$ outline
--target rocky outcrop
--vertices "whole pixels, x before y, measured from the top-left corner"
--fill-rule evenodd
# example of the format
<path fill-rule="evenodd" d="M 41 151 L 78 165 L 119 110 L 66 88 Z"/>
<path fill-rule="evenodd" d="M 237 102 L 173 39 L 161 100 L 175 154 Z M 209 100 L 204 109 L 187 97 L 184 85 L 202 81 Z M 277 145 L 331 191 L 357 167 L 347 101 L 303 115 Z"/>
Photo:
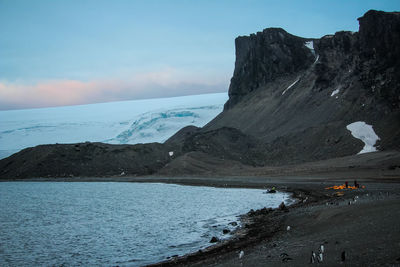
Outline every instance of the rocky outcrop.
<path fill-rule="evenodd" d="M 370 10 L 363 17 L 359 18 L 360 28 L 358 33 L 340 31 L 333 35 L 327 35 L 320 39 L 310 39 L 294 36 L 279 28 L 269 28 L 249 36 L 241 36 L 235 39 L 236 57 L 235 68 L 229 89 L 229 99 L 225 106 L 225 110 L 231 108 L 236 104 L 242 101 L 246 95 L 274 81 L 280 77 L 290 77 L 290 75 L 309 68 L 317 56 L 319 60 L 315 67 L 316 81 L 320 88 L 326 88 L 330 86 L 335 78 L 344 75 L 341 70 L 350 71 L 357 71 L 352 75 L 358 75 L 366 87 L 376 83 L 384 83 L 387 88 L 391 87 L 392 89 L 385 90 L 385 94 L 392 97 L 393 104 L 399 103 L 396 91 L 399 74 L 400 54 L 400 12 L 386 12 Z M 313 40 L 315 51 L 310 50 L 305 44 Z"/>
<path fill-rule="evenodd" d="M 225 110 L 233 107 L 236 103 L 240 102 L 243 96 L 255 90 L 261 86 L 276 79 L 277 77 L 284 76 L 297 72 L 306 68 L 314 61 L 314 54 L 303 44 L 308 40 L 290 34 L 280 28 L 268 28 L 261 32 L 247 36 L 241 36 L 235 39 L 236 55 L 235 69 L 229 89 L 229 99 L 225 106 Z"/>
<path fill-rule="evenodd" d="M 386 65 L 387 67 L 394 66 L 399 66 L 400 52 L 400 12 L 387 12 L 370 10 L 362 17 L 358 19 L 360 24 L 359 35 L 359 42 L 361 55 L 364 60 L 373 60 L 380 64 L 378 65 Z"/>
<path fill-rule="evenodd" d="M 400 95 L 399 91 L 400 75 L 400 13 L 396 12 L 388 13 L 380 11 L 376 11 L 370 10 L 364 16 L 358 19 L 360 24 L 359 37 L 360 54 L 359 55 L 360 59 L 359 64 L 360 74 L 364 87 L 371 90 L 374 96 L 388 102 L 391 111 L 400 109 Z"/>

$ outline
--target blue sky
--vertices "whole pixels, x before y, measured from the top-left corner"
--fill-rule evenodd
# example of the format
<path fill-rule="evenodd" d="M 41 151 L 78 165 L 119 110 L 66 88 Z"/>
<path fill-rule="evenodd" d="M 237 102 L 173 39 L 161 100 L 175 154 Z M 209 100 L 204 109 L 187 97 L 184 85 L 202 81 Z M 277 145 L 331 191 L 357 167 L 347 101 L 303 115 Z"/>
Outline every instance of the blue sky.
<path fill-rule="evenodd" d="M 106 1 L 98 0 L 0 0 L 0 109 L 9 109 L 80 104 L 121 100 L 196 94 L 227 91 L 234 66 L 234 39 L 240 35 L 248 35 L 268 27 L 281 27 L 293 34 L 304 37 L 319 37 L 341 30 L 358 31 L 357 19 L 370 9 L 389 11 L 400 11 L 400 1 L 336 0 L 303 1 L 273 0 L 258 1 L 210 0 L 129 1 L 125 0 Z"/>

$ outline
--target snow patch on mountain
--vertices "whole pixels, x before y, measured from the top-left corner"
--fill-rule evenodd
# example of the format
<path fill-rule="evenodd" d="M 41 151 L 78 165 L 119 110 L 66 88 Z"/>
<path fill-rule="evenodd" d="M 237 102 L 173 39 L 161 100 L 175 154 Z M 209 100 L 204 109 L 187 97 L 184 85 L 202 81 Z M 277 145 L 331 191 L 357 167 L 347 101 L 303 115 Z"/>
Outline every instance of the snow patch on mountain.
<path fill-rule="evenodd" d="M 315 60 L 313 64 L 314 65 L 318 62 L 319 58 L 319 55 L 317 55 Z"/>
<path fill-rule="evenodd" d="M 300 78 L 299 78 L 296 80 L 283 91 L 282 94 L 283 95 L 291 88 L 298 82 Z"/>
<path fill-rule="evenodd" d="M 353 136 L 354 137 L 361 140 L 365 144 L 363 148 L 358 154 L 373 152 L 378 151 L 375 147 L 376 142 L 381 139 L 376 135 L 376 134 L 373 129 L 372 125 L 369 125 L 362 121 L 357 121 L 346 126 L 346 128 L 350 131 Z"/>
<path fill-rule="evenodd" d="M 337 89 L 335 90 L 331 93 L 331 97 L 332 97 L 339 93 L 339 91 L 341 90 Z"/>
<path fill-rule="evenodd" d="M 313 41 L 306 41 L 304 45 L 308 48 L 313 52 L 314 52 L 314 50 Z"/>

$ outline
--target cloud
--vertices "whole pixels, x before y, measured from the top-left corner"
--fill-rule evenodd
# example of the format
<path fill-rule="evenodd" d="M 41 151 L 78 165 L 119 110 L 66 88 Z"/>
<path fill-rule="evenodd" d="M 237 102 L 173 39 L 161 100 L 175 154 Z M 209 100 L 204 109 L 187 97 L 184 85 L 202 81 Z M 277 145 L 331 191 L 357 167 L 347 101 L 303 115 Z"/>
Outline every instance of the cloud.
<path fill-rule="evenodd" d="M 125 78 L 87 81 L 69 80 L 53 80 L 43 81 L 32 84 L 26 84 L 15 82 L 0 82 L 0 110 L 11 109 L 73 105 L 114 101 L 163 97 L 209 93 L 226 91 L 228 78 L 223 75 L 211 77 L 212 75 L 188 73 L 169 68 L 155 72 L 137 73 Z"/>

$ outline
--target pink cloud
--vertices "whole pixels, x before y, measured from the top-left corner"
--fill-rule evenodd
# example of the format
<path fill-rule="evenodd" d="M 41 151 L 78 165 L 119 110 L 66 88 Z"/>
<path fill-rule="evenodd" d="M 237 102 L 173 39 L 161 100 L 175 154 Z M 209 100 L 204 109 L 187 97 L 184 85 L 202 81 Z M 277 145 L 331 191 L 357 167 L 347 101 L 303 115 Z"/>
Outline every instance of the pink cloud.
<path fill-rule="evenodd" d="M 127 78 L 115 80 L 110 79 L 106 80 L 83 81 L 71 80 L 58 80 L 44 81 L 33 84 L 12 83 L 6 82 L 0 82 L 0 109 L 25 108 L 29 108 L 72 105 L 125 100 L 175 96 L 216 92 L 222 92 L 226 91 L 228 86 L 226 77 L 206 77 L 183 72 L 168 68 L 162 71 L 157 72 L 139 73 Z"/>

